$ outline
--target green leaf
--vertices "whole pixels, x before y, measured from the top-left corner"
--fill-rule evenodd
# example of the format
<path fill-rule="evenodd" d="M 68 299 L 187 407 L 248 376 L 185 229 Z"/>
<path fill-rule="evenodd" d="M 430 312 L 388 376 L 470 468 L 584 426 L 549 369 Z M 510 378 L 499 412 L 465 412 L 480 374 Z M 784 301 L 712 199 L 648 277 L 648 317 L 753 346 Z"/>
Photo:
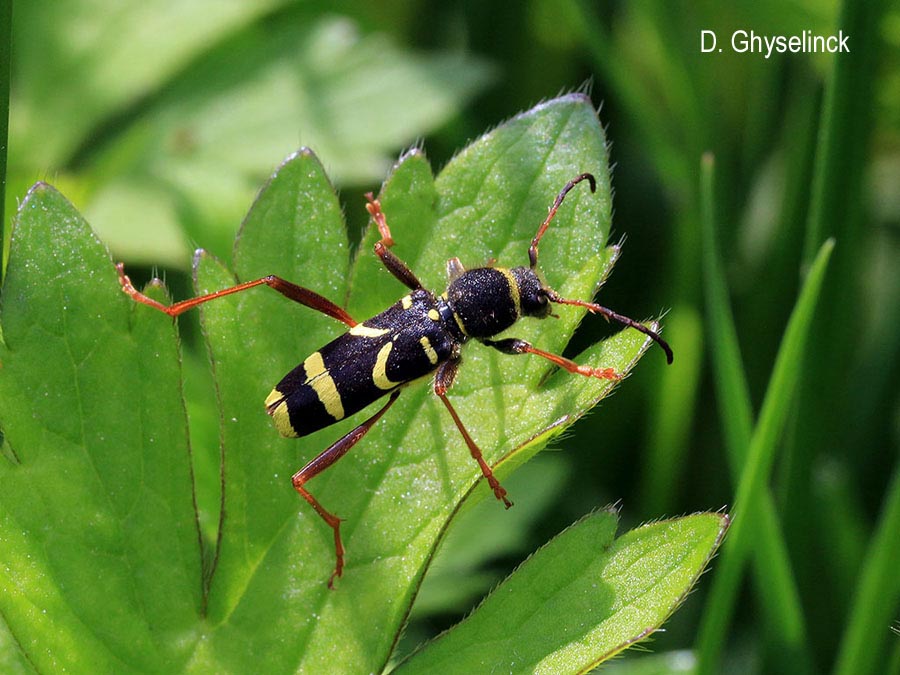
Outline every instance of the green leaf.
<path fill-rule="evenodd" d="M 107 253 L 69 203 L 50 186 L 36 185 L 22 204 L 12 237 L 10 260 L 2 293 L 3 344 L 0 348 L 0 417 L 9 459 L 0 460 L 0 535 L 3 563 L 0 567 L 2 615 L 15 639 L 38 671 L 105 672 L 176 667 L 187 660 L 201 605 L 201 566 L 177 347 L 171 322 L 144 308 L 136 308 L 121 292 Z"/>
<path fill-rule="evenodd" d="M 16 41 L 19 91 L 12 112 L 12 126 L 17 129 L 16 141 L 29 149 L 18 156 L 36 168 L 64 164 L 71 154 L 99 122 L 121 111 L 140 97 L 149 95 L 216 41 L 281 4 L 284 0 L 266 0 L 256 3 L 222 3 L 212 0 L 182 3 L 177 0 L 127 0 L 117 3 L 113 12 L 95 0 L 74 0 L 66 5 L 65 20 L 60 20 L 56 9 L 41 3 L 24 3 L 15 12 L 14 34 L 23 38 Z"/>
<path fill-rule="evenodd" d="M 382 33 L 366 34 L 348 17 L 322 16 L 318 9 L 299 7 L 283 13 L 280 20 L 255 23 L 253 15 L 238 17 L 248 24 L 225 39 L 207 44 L 192 64 L 169 80 L 166 87 L 141 110 L 136 122 L 111 132 L 111 141 L 97 146 L 81 171 L 94 187 L 86 200 L 86 213 L 100 234 L 120 256 L 149 263 L 185 266 L 191 239 L 222 256 L 228 251 L 235 221 L 242 215 L 273 161 L 300 141 L 314 148 L 334 181 L 342 185 L 374 182 L 385 175 L 398 148 L 407 146 L 458 114 L 463 103 L 489 80 L 491 72 L 485 63 L 461 52 L 418 54 L 400 48 Z M 87 95 L 70 92 L 68 101 L 84 99 Z M 39 154 L 27 150 L 18 154 L 30 158 Z M 71 125 L 56 123 L 71 134 Z M 130 82 L 131 78 L 119 75 L 118 80 Z"/>
<path fill-rule="evenodd" d="M 111 260 L 76 213 L 52 188 L 37 186 L 24 203 L 16 226 L 8 277 L 3 288 L 0 417 L 7 445 L 2 465 L 0 609 L 14 638 L 39 670 L 103 671 L 150 670 L 214 672 L 376 671 L 388 661 L 424 573 L 454 514 L 472 497 L 491 496 L 455 427 L 426 383 L 409 387 L 381 423 L 342 461 L 307 485 L 324 505 L 342 517 L 348 564 L 335 592 L 325 586 L 335 560 L 331 532 L 291 487 L 290 475 L 360 421 L 365 414 L 297 441 L 277 437 L 262 402 L 283 374 L 345 327 L 262 288 L 201 306 L 201 315 L 220 406 L 224 515 L 216 554 L 201 552 L 194 507 L 177 338 L 167 317 L 122 295 Z M 566 297 L 590 298 L 618 252 L 604 246 L 611 218 L 605 137 L 588 98 L 575 94 L 545 103 L 495 129 L 455 157 L 435 182 L 421 152 L 409 153 L 396 167 L 380 195 L 397 244 L 394 249 L 432 289 L 444 287 L 444 262 L 453 255 L 472 267 L 495 257 L 505 265 L 526 264 L 528 244 L 564 182 L 587 170 L 599 179 L 596 195 L 582 185 L 570 193 L 542 243 L 540 264 L 550 284 Z M 234 274 L 202 251 L 194 258 L 197 293 L 275 273 L 350 306 L 375 312 L 405 293 L 402 286 L 370 261 L 371 232 L 352 268 L 340 206 L 320 163 L 310 151 L 300 151 L 277 170 L 249 212 L 236 243 Z M 557 373 L 544 359 L 505 356 L 475 344 L 464 349 L 465 362 L 450 399 L 501 478 L 559 434 L 613 388 L 610 382 Z M 627 373 L 651 342 L 630 329 L 590 348 L 576 359 Z M 562 351 L 584 312 L 567 305 L 556 320 L 521 322 L 514 334 L 556 353 Z"/>
<path fill-rule="evenodd" d="M 347 568 L 335 594 L 325 587 L 334 556 L 330 530 L 286 485 L 288 476 L 365 416 L 296 441 L 275 438 L 260 402 L 283 373 L 342 327 L 268 293 L 205 306 L 203 317 L 214 357 L 225 420 L 225 430 L 226 519 L 219 564 L 211 591 L 210 618 L 216 629 L 210 642 L 239 669 L 253 666 L 267 670 L 370 669 L 386 661 L 427 563 L 451 516 L 477 483 L 480 474 L 450 420 L 427 386 L 411 387 L 378 426 L 336 466 L 310 483 L 310 490 L 346 521 L 341 529 L 348 551 Z M 610 255 L 601 255 L 610 218 L 604 139 L 593 108 L 585 98 L 573 95 L 547 104 L 506 123 L 462 152 L 432 185 L 430 170 L 419 152 L 407 154 L 387 181 L 381 199 L 397 243 L 395 250 L 431 288 L 443 287 L 445 259 L 457 254 L 470 267 L 494 257 L 509 264 L 526 264 L 528 243 L 554 196 L 568 179 L 588 169 L 601 180 L 597 196 L 586 190 L 573 191 L 541 246 L 542 269 L 564 295 L 590 297 Z M 340 248 L 344 235 L 332 189 L 312 156 L 306 153 L 287 163 L 260 197 L 244 225 L 236 255 L 240 281 L 275 272 L 337 300 L 345 296 L 346 257 Z M 514 359 L 474 346 L 465 350 L 465 363 L 451 398 L 490 462 L 534 452 L 610 389 L 609 383 L 564 375 L 537 386 L 551 368 L 535 359 Z M 359 318 L 385 307 L 405 291 L 402 286 L 370 260 L 372 233 L 365 236 L 356 267 L 348 305 Z M 645 344 L 644 336 L 627 331 L 582 358 L 626 371 Z M 581 316 L 574 308 L 549 326 L 522 324 L 518 334 L 550 349 L 561 350 Z M 230 283 L 224 274 L 209 282 L 202 263 L 200 291 Z M 261 334 L 224 330 L 228 326 L 265 326 Z M 268 621 L 266 635 L 247 634 L 245 627 Z M 300 186 L 282 177 L 287 170 L 304 178 Z M 281 205 L 294 212 L 264 216 Z M 285 243 L 286 236 L 297 236 L 303 245 Z M 395 626 L 395 630 L 371 631 L 371 626 Z M 257 391 L 257 401 L 247 401 L 247 391 Z"/>
<path fill-rule="evenodd" d="M 549 673 L 586 672 L 654 632 L 680 604 L 713 555 L 728 527 L 728 517 L 721 514 L 702 514 L 647 525 L 633 530 L 614 541 L 616 514 L 606 511 L 591 515 L 566 530 L 526 561 L 483 602 L 469 617 L 401 664 L 396 673 L 545 672 Z"/>

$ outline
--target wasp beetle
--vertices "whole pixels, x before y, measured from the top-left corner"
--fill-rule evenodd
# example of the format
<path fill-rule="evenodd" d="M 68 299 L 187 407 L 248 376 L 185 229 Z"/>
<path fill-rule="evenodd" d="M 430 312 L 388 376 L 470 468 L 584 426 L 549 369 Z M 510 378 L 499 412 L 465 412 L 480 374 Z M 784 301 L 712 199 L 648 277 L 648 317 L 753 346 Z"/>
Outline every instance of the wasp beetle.
<path fill-rule="evenodd" d="M 343 571 L 345 550 L 340 535 L 340 519 L 322 506 L 306 488 L 306 483 L 345 455 L 391 407 L 406 384 L 434 373 L 433 389 L 449 413 L 497 499 L 510 508 L 506 490 L 499 483 L 447 396 L 460 364 L 462 346 L 471 339 L 507 354 L 535 354 L 570 372 L 584 376 L 615 380 L 621 376 L 610 368 L 594 368 L 536 348 L 524 340 L 513 338 L 491 339 L 524 317 L 547 318 L 553 304 L 576 305 L 642 332 L 661 345 L 670 364 L 674 357 L 668 344 L 653 330 L 606 308 L 587 301 L 563 298 L 542 282 L 537 270 L 539 244 L 569 190 L 586 179 L 593 193 L 597 187 L 593 176 L 585 172 L 564 185 L 529 245 L 529 267 L 506 268 L 493 265 L 466 270 L 457 257 L 447 261 L 448 288 L 439 296 L 424 288 L 410 268 L 389 249 L 394 243 L 379 201 L 367 193 L 367 209 L 382 236 L 373 248 L 387 270 L 411 291 L 384 312 L 358 323 L 342 308 L 317 293 L 276 276 L 269 276 L 166 306 L 136 291 L 120 263 L 117 267 L 123 291 L 136 300 L 174 317 L 204 302 L 265 284 L 288 298 L 347 324 L 349 330 L 312 354 L 285 376 L 265 399 L 265 408 L 282 437 L 301 437 L 340 421 L 386 395 L 390 398 L 379 410 L 312 460 L 292 477 L 293 486 L 333 531 L 336 563 L 328 583 L 330 588 Z"/>

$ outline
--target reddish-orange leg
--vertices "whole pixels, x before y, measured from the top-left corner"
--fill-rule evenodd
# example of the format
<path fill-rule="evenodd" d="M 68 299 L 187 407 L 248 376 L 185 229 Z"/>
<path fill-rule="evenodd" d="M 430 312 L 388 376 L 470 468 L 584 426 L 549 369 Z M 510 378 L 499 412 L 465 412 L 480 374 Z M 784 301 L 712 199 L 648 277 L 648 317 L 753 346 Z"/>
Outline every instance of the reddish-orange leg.
<path fill-rule="evenodd" d="M 152 299 L 135 289 L 130 279 L 124 272 L 124 264 L 118 263 L 117 268 L 122 289 L 136 301 L 149 306 L 174 317 L 200 304 L 265 284 L 292 300 L 330 316 L 352 327 L 357 325 L 356 321 L 343 309 L 317 293 L 273 275 L 251 281 L 166 306 Z M 321 506 L 318 502 L 302 485 L 333 464 L 358 442 L 393 403 L 399 394 L 396 390 L 385 405 L 374 415 L 316 457 L 292 477 L 292 483 L 298 492 L 333 530 L 336 560 L 336 565 L 327 585 L 333 589 L 334 579 L 341 575 L 344 563 L 344 549 L 339 532 L 340 520 Z"/>
<path fill-rule="evenodd" d="M 498 500 L 502 501 L 507 509 L 513 505 L 506 497 L 507 492 L 500 484 L 494 475 L 491 468 L 484 459 L 480 449 L 469 434 L 449 400 L 446 393 L 454 381 L 460 362 L 459 358 L 444 362 L 438 369 L 434 381 L 434 391 L 446 407 L 463 437 L 473 457 L 481 469 L 482 473 Z"/>
<path fill-rule="evenodd" d="M 572 373 L 602 379 L 618 381 L 622 377 L 611 368 L 596 368 L 578 364 L 566 358 L 536 348 L 524 340 L 513 338 L 498 340 L 482 340 L 483 344 L 495 348 L 503 353 L 512 355 L 523 354 L 533 354 L 546 359 Z"/>
<path fill-rule="evenodd" d="M 415 290 L 422 288 L 422 284 L 406 264 L 388 249 L 395 244 L 379 202 L 371 192 L 365 195 L 368 202 L 366 208 L 378 227 L 381 238 L 374 246 L 374 251 L 391 274 L 410 289 Z"/>
<path fill-rule="evenodd" d="M 565 299 L 549 288 L 544 288 L 549 300 L 555 303 L 581 306 L 596 314 L 604 316 L 607 320 L 611 319 L 642 332 L 658 343 L 665 352 L 668 364 L 673 363 L 673 352 L 667 343 L 654 331 L 631 319 L 599 305 L 585 301 Z M 591 192 L 596 192 L 596 180 L 590 173 L 583 173 L 568 182 L 559 193 L 549 210 L 547 217 L 539 227 L 529 247 L 529 258 L 531 270 L 536 269 L 538 256 L 538 245 L 569 191 L 579 183 L 585 180 L 589 182 Z M 548 359 L 571 372 L 608 379 L 620 379 L 611 369 L 596 369 L 578 366 L 567 359 L 540 351 L 520 340 L 513 342 L 520 343 L 512 352 L 499 347 L 497 343 L 485 342 L 507 353 L 513 354 L 526 353 L 533 353 Z M 500 341 L 500 343 L 506 343 L 511 341 Z"/>
<path fill-rule="evenodd" d="M 228 295 L 244 291 L 257 286 L 266 285 L 290 299 L 334 318 L 351 327 L 358 325 L 356 321 L 342 308 L 315 292 L 273 275 L 268 276 L 166 306 L 148 297 L 136 289 L 124 271 L 124 264 L 119 262 L 116 266 L 123 291 L 136 301 L 154 308 L 173 317 L 201 304 Z"/>
<path fill-rule="evenodd" d="M 334 569 L 328 581 L 328 587 L 334 589 L 334 580 L 342 575 L 345 551 L 340 534 L 341 519 L 325 509 L 311 493 L 305 489 L 304 484 L 331 466 L 359 442 L 395 401 L 401 391 L 395 390 L 391 395 L 387 403 L 371 417 L 351 431 L 313 459 L 292 477 L 293 486 L 298 492 L 315 510 L 333 531 L 336 561 Z"/>

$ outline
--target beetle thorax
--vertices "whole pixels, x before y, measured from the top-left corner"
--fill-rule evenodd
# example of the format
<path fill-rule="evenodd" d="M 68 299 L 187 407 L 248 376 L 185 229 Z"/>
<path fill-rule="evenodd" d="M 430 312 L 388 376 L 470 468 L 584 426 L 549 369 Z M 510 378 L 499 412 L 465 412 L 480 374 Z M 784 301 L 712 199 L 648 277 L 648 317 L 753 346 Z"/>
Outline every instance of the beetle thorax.
<path fill-rule="evenodd" d="M 512 326 L 522 316 L 536 316 L 542 318 L 549 314 L 549 304 L 541 283 L 534 271 L 528 268 L 520 267 L 511 269 L 499 267 L 483 267 L 465 271 L 452 280 L 445 294 L 448 303 L 459 325 L 467 336 L 478 339 L 492 337 Z"/>

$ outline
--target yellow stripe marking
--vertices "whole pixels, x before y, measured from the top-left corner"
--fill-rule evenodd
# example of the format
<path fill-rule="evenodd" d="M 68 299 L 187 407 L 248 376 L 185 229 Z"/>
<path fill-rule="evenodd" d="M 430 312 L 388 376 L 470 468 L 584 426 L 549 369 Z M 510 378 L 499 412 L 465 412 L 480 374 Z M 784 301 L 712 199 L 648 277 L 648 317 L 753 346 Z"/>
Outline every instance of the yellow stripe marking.
<path fill-rule="evenodd" d="M 283 400 L 271 413 L 276 427 L 281 436 L 290 438 L 299 436 L 290 422 L 290 418 L 286 401 Z"/>
<path fill-rule="evenodd" d="M 381 336 L 389 332 L 389 329 L 383 329 L 370 327 L 363 324 L 358 324 L 350 328 L 349 334 L 359 337 L 376 338 Z"/>
<path fill-rule="evenodd" d="M 440 315 L 438 311 L 436 309 L 432 308 L 433 309 L 429 309 L 427 315 L 432 321 L 437 322 L 440 320 Z"/>
<path fill-rule="evenodd" d="M 462 318 L 453 310 L 453 316 L 460 330 L 464 335 L 468 336 L 468 333 L 465 328 Z"/>
<path fill-rule="evenodd" d="M 412 307 L 413 301 L 410 295 L 405 295 L 401 300 L 401 304 L 403 309 L 407 310 Z"/>
<path fill-rule="evenodd" d="M 431 344 L 427 336 L 420 337 L 420 343 L 423 348 L 430 363 L 433 365 L 437 364 L 438 360 L 438 356 Z"/>
<path fill-rule="evenodd" d="M 272 417 L 277 430 L 282 437 L 297 437 L 298 435 L 291 423 L 288 409 L 284 394 L 276 389 L 273 389 L 267 397 L 265 401 L 266 411 Z"/>
<path fill-rule="evenodd" d="M 340 395 L 330 374 L 325 367 L 323 359 L 319 352 L 315 352 L 306 359 L 303 364 L 307 375 L 306 384 L 313 388 L 327 412 L 336 420 L 344 419 L 344 412 Z"/>
<path fill-rule="evenodd" d="M 386 373 L 386 369 L 388 357 L 393 346 L 393 342 L 389 342 L 381 348 L 376 358 L 376 361 L 372 373 L 373 380 L 376 386 L 383 390 L 388 390 L 398 386 L 402 382 L 394 382 L 389 379 Z"/>
<path fill-rule="evenodd" d="M 280 401 L 284 399 L 284 394 L 277 390 L 278 389 L 273 389 L 270 393 L 265 400 L 265 406 L 267 409 L 276 404 Z"/>
<path fill-rule="evenodd" d="M 515 278 L 509 269 L 503 268 L 495 268 L 506 277 L 509 284 L 510 294 L 515 308 L 516 316 L 521 316 L 520 293 Z"/>
<path fill-rule="evenodd" d="M 453 316 L 460 330 L 464 335 L 468 336 L 468 332 L 466 330 L 461 317 L 453 310 Z M 446 291 L 439 296 L 446 301 L 448 298 L 448 294 Z"/>

